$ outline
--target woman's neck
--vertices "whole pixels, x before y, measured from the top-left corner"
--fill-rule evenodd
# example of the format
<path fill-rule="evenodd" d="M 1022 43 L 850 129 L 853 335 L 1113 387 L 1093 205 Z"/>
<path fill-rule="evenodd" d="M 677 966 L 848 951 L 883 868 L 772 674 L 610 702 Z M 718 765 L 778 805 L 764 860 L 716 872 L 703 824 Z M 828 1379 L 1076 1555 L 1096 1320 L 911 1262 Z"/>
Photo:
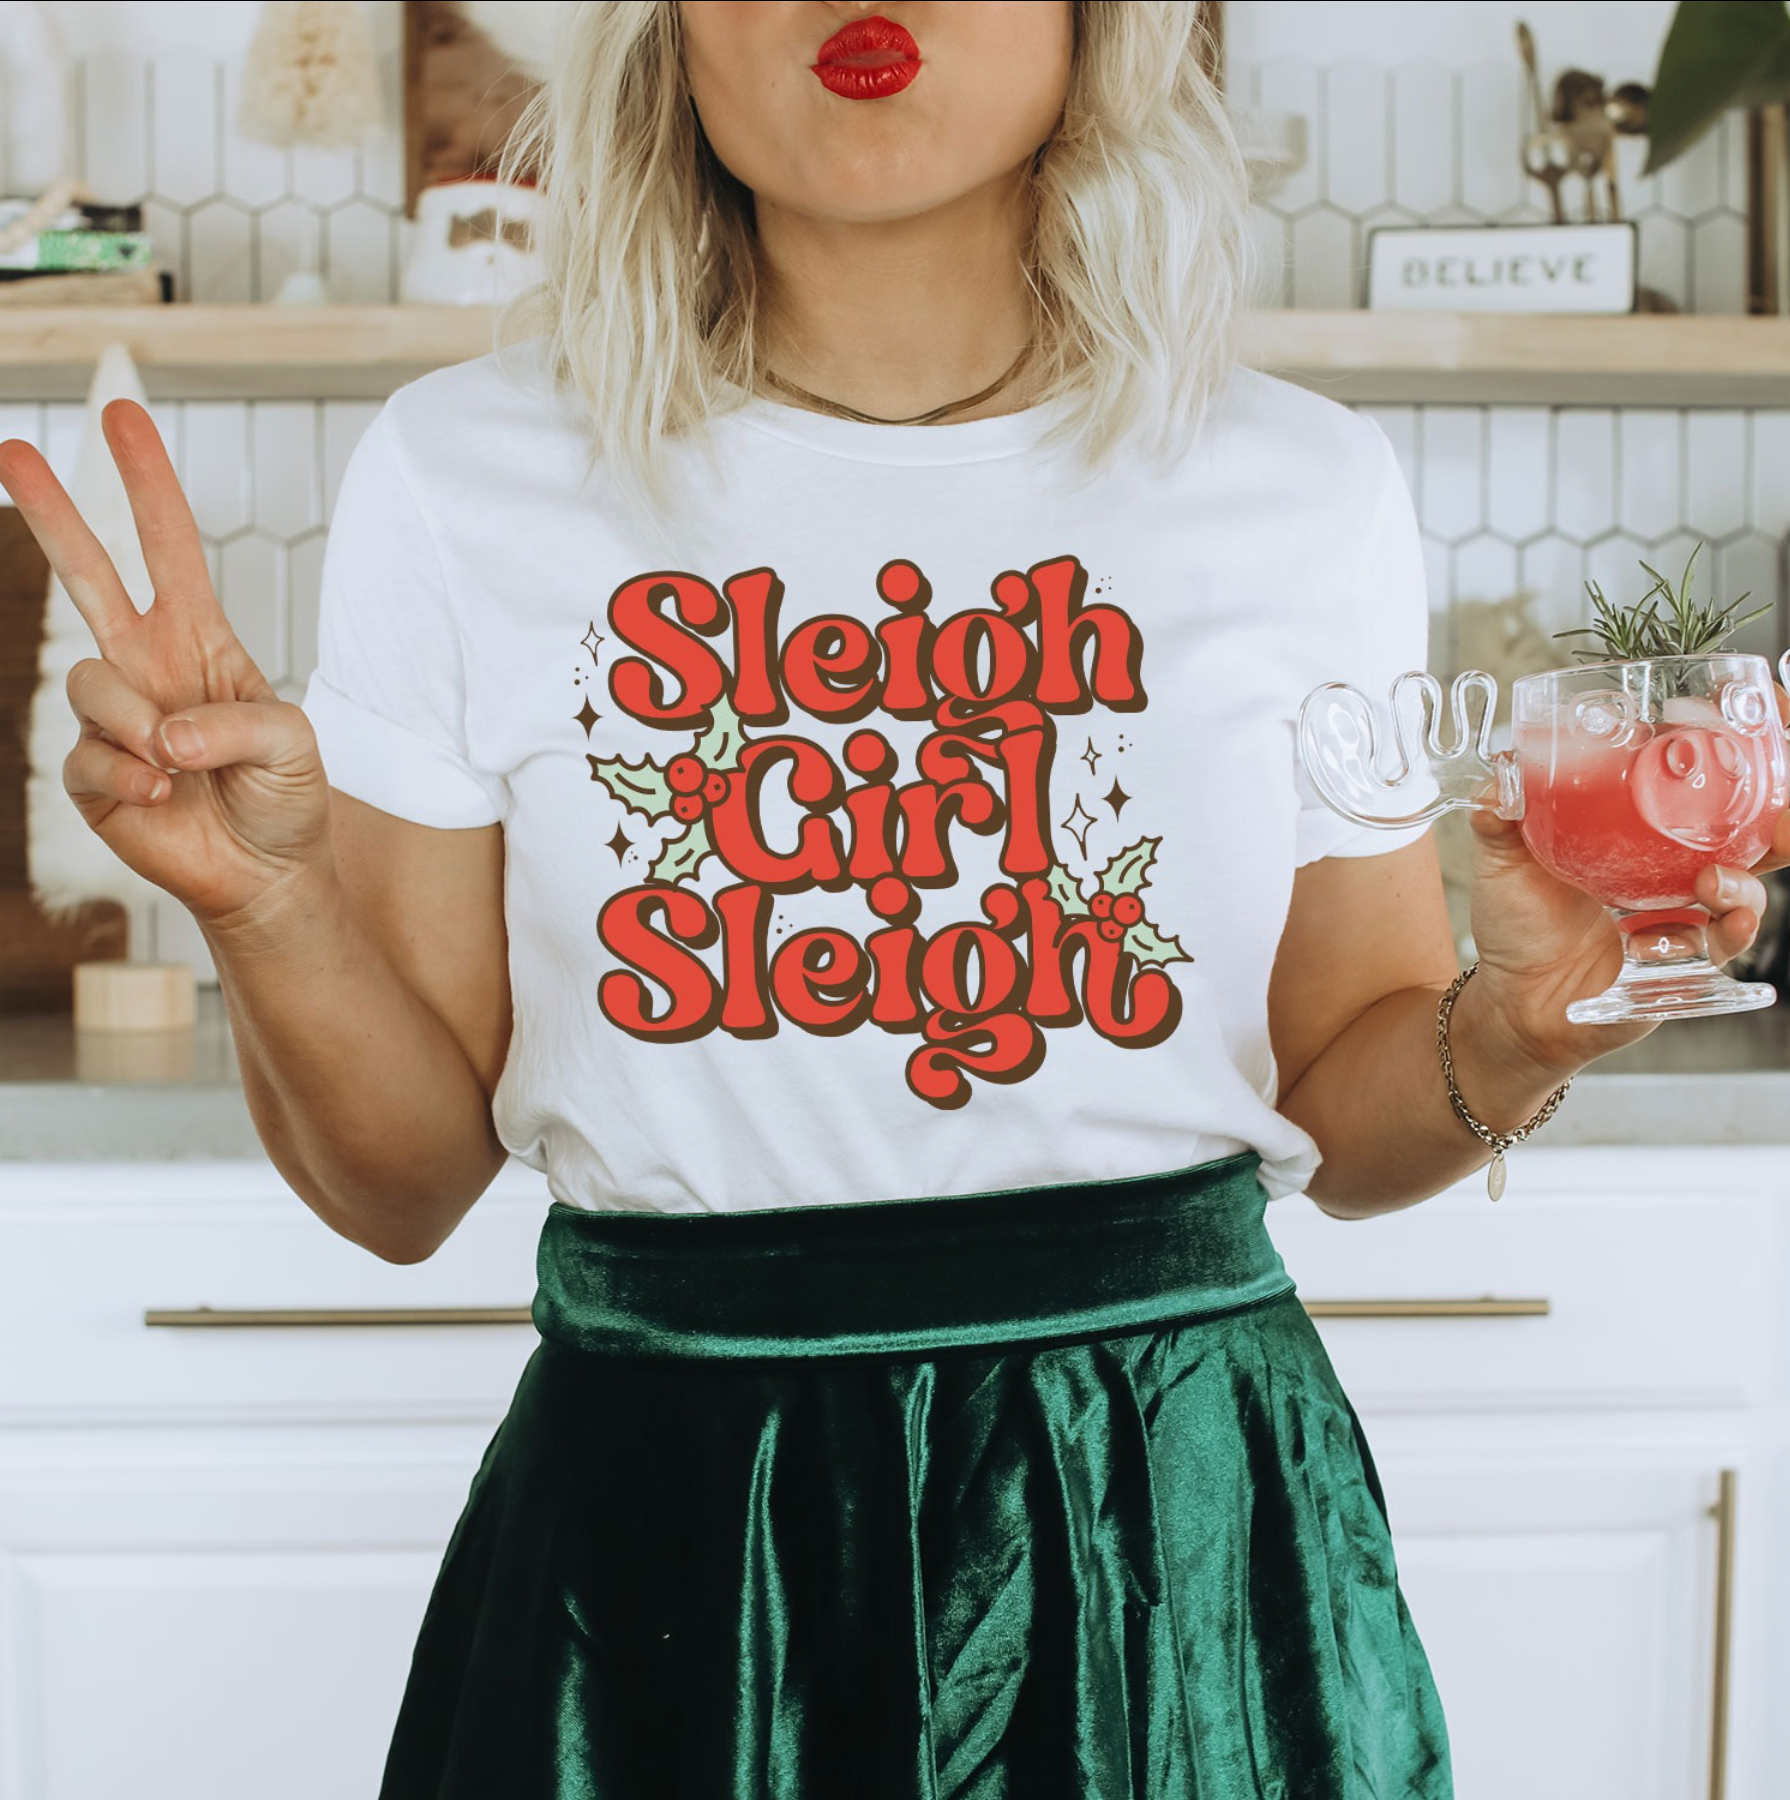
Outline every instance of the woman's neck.
<path fill-rule="evenodd" d="M 759 204 L 758 229 L 766 298 L 760 360 L 778 376 L 829 400 L 883 419 L 905 419 L 981 390 L 1005 372 L 1034 333 L 1034 302 L 1022 265 L 1022 234 L 1029 215 L 1029 185 L 1016 179 L 913 218 L 855 222 L 813 217 Z M 1039 366 L 1030 358 L 1007 383 L 977 405 L 943 415 L 940 424 L 1011 414 L 1036 402 Z M 767 383 L 762 391 L 786 404 L 809 405 Z"/>

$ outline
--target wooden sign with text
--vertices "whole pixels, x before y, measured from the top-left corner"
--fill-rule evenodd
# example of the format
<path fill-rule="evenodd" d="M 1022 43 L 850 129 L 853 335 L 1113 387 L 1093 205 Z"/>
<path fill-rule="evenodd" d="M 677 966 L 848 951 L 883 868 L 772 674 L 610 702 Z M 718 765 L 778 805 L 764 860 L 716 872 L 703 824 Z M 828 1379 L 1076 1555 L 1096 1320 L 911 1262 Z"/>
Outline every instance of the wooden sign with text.
<path fill-rule="evenodd" d="M 1635 310 L 1637 287 L 1637 233 L 1633 222 L 1556 225 L 1463 227 L 1379 227 L 1369 233 L 1366 305 L 1371 310 L 1621 314 Z"/>

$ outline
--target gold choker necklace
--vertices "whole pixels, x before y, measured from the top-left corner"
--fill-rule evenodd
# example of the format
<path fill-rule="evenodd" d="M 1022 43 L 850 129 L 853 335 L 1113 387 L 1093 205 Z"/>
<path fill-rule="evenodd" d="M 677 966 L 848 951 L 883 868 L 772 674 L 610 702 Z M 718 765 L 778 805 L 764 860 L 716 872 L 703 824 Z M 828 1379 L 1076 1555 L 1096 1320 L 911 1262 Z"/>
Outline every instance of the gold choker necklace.
<path fill-rule="evenodd" d="M 783 379 L 768 369 L 760 371 L 761 379 L 787 392 L 805 399 L 820 409 L 833 415 L 861 422 L 889 425 L 921 425 L 929 423 L 949 413 L 961 410 L 989 398 L 1009 382 L 1027 359 L 1036 345 L 1029 341 L 1014 362 L 1000 377 L 977 393 L 908 418 L 890 419 L 868 414 L 840 403 L 826 399 Z"/>

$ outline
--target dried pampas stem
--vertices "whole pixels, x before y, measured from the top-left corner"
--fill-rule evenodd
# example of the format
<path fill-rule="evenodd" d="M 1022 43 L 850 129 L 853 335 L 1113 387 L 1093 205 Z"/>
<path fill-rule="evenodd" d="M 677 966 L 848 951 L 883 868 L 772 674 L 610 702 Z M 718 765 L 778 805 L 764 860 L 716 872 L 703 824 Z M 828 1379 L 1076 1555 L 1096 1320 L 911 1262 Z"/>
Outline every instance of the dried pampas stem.
<path fill-rule="evenodd" d="M 384 121 L 370 28 L 361 0 L 266 0 L 247 54 L 237 126 L 244 135 L 265 142 L 341 148 L 363 145 L 376 136 Z"/>

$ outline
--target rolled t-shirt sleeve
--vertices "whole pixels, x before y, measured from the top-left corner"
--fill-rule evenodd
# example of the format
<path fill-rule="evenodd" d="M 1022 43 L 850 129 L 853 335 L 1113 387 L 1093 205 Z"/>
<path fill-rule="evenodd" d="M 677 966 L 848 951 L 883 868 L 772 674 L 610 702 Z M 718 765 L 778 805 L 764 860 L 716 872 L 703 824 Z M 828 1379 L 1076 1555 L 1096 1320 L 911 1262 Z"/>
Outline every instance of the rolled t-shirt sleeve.
<path fill-rule="evenodd" d="M 1429 609 L 1420 531 L 1411 497 L 1392 445 L 1376 421 L 1361 418 L 1370 435 L 1371 488 L 1366 501 L 1367 526 L 1344 564 L 1353 574 L 1329 629 L 1313 635 L 1324 661 L 1309 668 L 1309 686 L 1338 680 L 1358 688 L 1373 705 L 1382 731 L 1390 726 L 1389 693 L 1399 674 L 1428 667 Z M 1364 856 L 1385 852 L 1419 840 L 1428 826 L 1393 828 L 1360 825 L 1333 811 L 1318 794 L 1295 751 L 1295 779 L 1299 800 L 1295 837 L 1295 863 L 1301 865 L 1329 856 Z M 1437 790 L 1427 767 L 1417 761 L 1407 789 L 1395 804 L 1399 812 L 1418 810 Z"/>
<path fill-rule="evenodd" d="M 496 774 L 476 767 L 467 747 L 465 650 L 449 601 L 440 551 L 400 460 L 387 403 L 362 436 L 348 459 L 330 523 L 321 574 L 317 663 L 301 703 L 316 735 L 330 785 L 386 812 L 430 827 L 459 828 L 497 824 L 506 813 L 507 788 Z"/>

